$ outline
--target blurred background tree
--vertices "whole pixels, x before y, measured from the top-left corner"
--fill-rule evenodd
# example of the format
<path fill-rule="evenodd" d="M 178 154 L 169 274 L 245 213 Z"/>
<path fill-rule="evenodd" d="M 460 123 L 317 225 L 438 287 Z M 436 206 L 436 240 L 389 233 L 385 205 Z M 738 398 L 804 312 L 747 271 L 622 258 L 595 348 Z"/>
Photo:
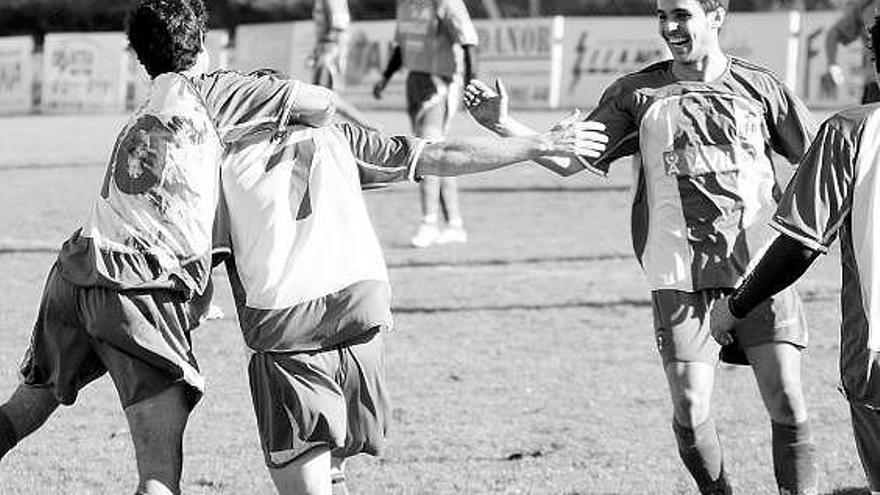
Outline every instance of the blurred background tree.
<path fill-rule="evenodd" d="M 40 39 L 46 32 L 80 31 L 118 31 L 123 29 L 125 13 L 132 0 L 0 0 L 0 35 L 33 34 Z M 485 18 L 494 14 L 506 17 L 564 15 L 577 16 L 610 15 L 653 15 L 656 0 L 464 0 L 474 18 Z M 211 14 L 211 26 L 215 28 L 233 28 L 236 24 L 309 19 L 312 0 L 205 0 Z M 830 9 L 843 0 L 731 0 L 731 11 L 764 11 L 796 8 L 809 10 Z M 349 0 L 353 18 L 360 20 L 387 19 L 394 17 L 394 0 Z"/>

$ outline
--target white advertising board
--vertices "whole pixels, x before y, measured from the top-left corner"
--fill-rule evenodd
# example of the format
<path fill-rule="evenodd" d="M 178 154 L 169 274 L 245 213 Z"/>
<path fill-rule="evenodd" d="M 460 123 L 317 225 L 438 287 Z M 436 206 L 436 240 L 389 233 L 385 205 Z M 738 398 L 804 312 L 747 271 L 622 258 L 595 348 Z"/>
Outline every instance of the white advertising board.
<path fill-rule="evenodd" d="M 865 74 L 863 67 L 863 46 L 861 41 L 857 40 L 846 46 L 839 47 L 838 51 L 837 62 L 845 72 L 845 83 L 834 91 L 822 87 L 821 80 L 827 69 L 827 61 L 825 56 L 824 43 L 828 30 L 842 14 L 838 11 L 806 12 L 803 17 L 799 58 L 799 93 L 809 107 L 824 108 L 839 108 L 860 104 Z"/>
<path fill-rule="evenodd" d="M 30 36 L 0 38 L 0 115 L 17 114 L 31 112 L 33 101 L 32 93 L 34 80 L 33 61 L 34 42 Z"/>
<path fill-rule="evenodd" d="M 47 35 L 45 39 L 42 69 L 42 92 L 41 105 L 43 112 L 50 113 L 85 112 L 107 112 L 120 111 L 124 109 L 125 86 L 127 65 L 126 54 L 127 41 L 123 33 L 62 33 Z"/>

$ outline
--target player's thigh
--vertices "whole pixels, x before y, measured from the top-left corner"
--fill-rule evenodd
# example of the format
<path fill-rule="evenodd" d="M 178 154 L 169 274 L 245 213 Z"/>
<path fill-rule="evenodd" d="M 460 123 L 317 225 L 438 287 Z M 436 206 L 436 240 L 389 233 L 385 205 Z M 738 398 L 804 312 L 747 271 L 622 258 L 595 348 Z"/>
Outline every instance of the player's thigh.
<path fill-rule="evenodd" d="M 198 324 L 202 304 L 196 304 L 176 291 L 127 291 L 121 292 L 95 287 L 84 293 L 82 303 L 87 326 L 94 341 L 94 347 L 112 378 L 123 408 L 149 398 L 177 385 L 183 385 L 191 408 L 200 399 L 204 386 L 204 380 L 199 371 L 191 346 L 190 333 Z"/>
<path fill-rule="evenodd" d="M 344 447 L 333 451 L 334 457 L 345 458 L 359 454 L 380 455 L 384 447 L 384 442 L 391 416 L 391 404 L 386 384 L 384 343 L 382 333 L 377 330 L 361 336 L 355 341 L 340 349 L 340 368 L 341 386 L 346 403 L 347 421 L 347 433 Z"/>
<path fill-rule="evenodd" d="M 673 362 L 682 362 L 686 363 L 697 362 L 713 366 L 718 363 L 719 344 L 712 338 L 707 319 L 709 305 L 713 294 L 708 291 L 689 292 L 674 290 L 658 290 L 652 292 L 652 303 L 654 320 L 655 340 L 664 367 Z"/>
<path fill-rule="evenodd" d="M 407 100 L 407 109 L 415 135 L 427 138 L 440 138 L 446 134 L 454 112 L 452 105 L 451 88 L 454 93 L 454 86 L 452 82 L 440 77 L 420 72 L 410 72 L 407 78 L 406 86 Z"/>
<path fill-rule="evenodd" d="M 325 446 L 316 446 L 305 452 L 289 463 L 281 467 L 270 467 L 269 471 L 277 490 L 280 495 L 330 495 L 332 490 L 331 463 L 331 455 L 329 449 Z"/>
<path fill-rule="evenodd" d="M 22 362 L 20 371 L 23 386 L 50 390 L 60 403 L 70 405 L 75 401 L 80 389 L 93 380 L 105 373 L 106 369 L 93 347 L 93 342 L 80 315 L 79 299 L 82 289 L 71 284 L 62 278 L 56 264 L 48 275 L 41 301 L 37 319 L 33 329 L 30 345 Z"/>

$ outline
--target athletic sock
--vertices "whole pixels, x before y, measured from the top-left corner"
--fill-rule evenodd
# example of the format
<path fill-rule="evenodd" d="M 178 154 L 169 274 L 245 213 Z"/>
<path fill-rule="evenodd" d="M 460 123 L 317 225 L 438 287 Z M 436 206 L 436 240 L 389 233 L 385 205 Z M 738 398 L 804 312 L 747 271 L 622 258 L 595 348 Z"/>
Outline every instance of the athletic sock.
<path fill-rule="evenodd" d="M 774 469 L 779 492 L 784 495 L 813 495 L 817 493 L 818 487 L 818 474 L 815 459 L 815 448 L 810 429 L 809 420 L 792 425 L 772 422 L 772 438 Z"/>
<path fill-rule="evenodd" d="M 332 480 L 332 495 L 349 495 L 349 491 L 347 489 L 346 478 L 344 474 L 340 474 L 334 473 Z"/>
<path fill-rule="evenodd" d="M 714 421 L 711 417 L 693 429 L 681 425 L 673 419 L 673 428 L 677 442 L 680 457 L 696 482 L 701 494 L 714 495 L 727 495 L 732 493 L 731 487 L 726 479 L 723 467 L 722 449 Z"/>
<path fill-rule="evenodd" d="M 452 218 L 448 219 L 448 222 L 447 222 L 450 227 L 457 228 L 463 228 L 463 221 L 462 217 L 458 217 L 456 218 Z"/>
<path fill-rule="evenodd" d="M 18 442 L 18 437 L 8 416 L 3 411 L 0 407 L 0 460 L 4 457 L 6 453 L 10 451 Z"/>

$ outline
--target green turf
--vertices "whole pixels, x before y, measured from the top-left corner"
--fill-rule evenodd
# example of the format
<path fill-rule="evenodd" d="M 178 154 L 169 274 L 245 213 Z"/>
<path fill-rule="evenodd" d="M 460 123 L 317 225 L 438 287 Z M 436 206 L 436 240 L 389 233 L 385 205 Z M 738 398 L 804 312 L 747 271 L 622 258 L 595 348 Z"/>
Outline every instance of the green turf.
<path fill-rule="evenodd" d="M 695 493 L 676 455 L 665 383 L 653 342 L 651 313 L 646 285 L 630 253 L 627 220 L 627 164 L 621 162 L 609 180 L 584 174 L 565 180 L 528 165 L 463 180 L 463 205 L 471 239 L 467 245 L 415 250 L 405 246 L 418 218 L 417 190 L 409 184 L 367 194 L 368 204 L 387 256 L 394 288 L 397 331 L 387 336 L 388 375 L 394 401 L 394 421 L 384 459 L 353 459 L 349 473 L 353 494 L 522 494 Z M 44 279 L 54 259 L 53 251 L 86 213 L 103 173 L 103 162 L 120 117 L 26 117 L 0 120 L 0 294 L 0 398 L 16 386 L 16 367 L 27 344 Z M 273 489 L 262 465 L 244 372 L 245 356 L 224 274 L 218 273 L 219 303 L 228 317 L 207 324 L 194 335 L 195 349 L 208 379 L 208 393 L 193 415 L 185 442 L 184 493 L 269 494 Z M 40 432 L 27 440 L 0 464 L 0 494 L 89 493 L 132 493 L 135 475 L 132 451 L 113 387 L 105 377 L 83 391 L 75 407 L 61 409 Z M 858 493 L 864 483 L 851 436 L 845 401 L 836 393 L 839 271 L 836 253 L 816 265 L 800 284 L 813 333 L 805 359 L 805 383 L 820 457 L 821 493 Z M 714 403 L 729 471 L 740 494 L 774 493 L 768 422 L 748 368 L 721 368 Z M 406 122 L 399 114 L 374 114 L 389 130 L 405 130 Z M 528 113 L 523 118 L 543 127 L 553 120 L 553 113 Z M 475 128 L 460 118 L 455 132 L 469 133 Z"/>

